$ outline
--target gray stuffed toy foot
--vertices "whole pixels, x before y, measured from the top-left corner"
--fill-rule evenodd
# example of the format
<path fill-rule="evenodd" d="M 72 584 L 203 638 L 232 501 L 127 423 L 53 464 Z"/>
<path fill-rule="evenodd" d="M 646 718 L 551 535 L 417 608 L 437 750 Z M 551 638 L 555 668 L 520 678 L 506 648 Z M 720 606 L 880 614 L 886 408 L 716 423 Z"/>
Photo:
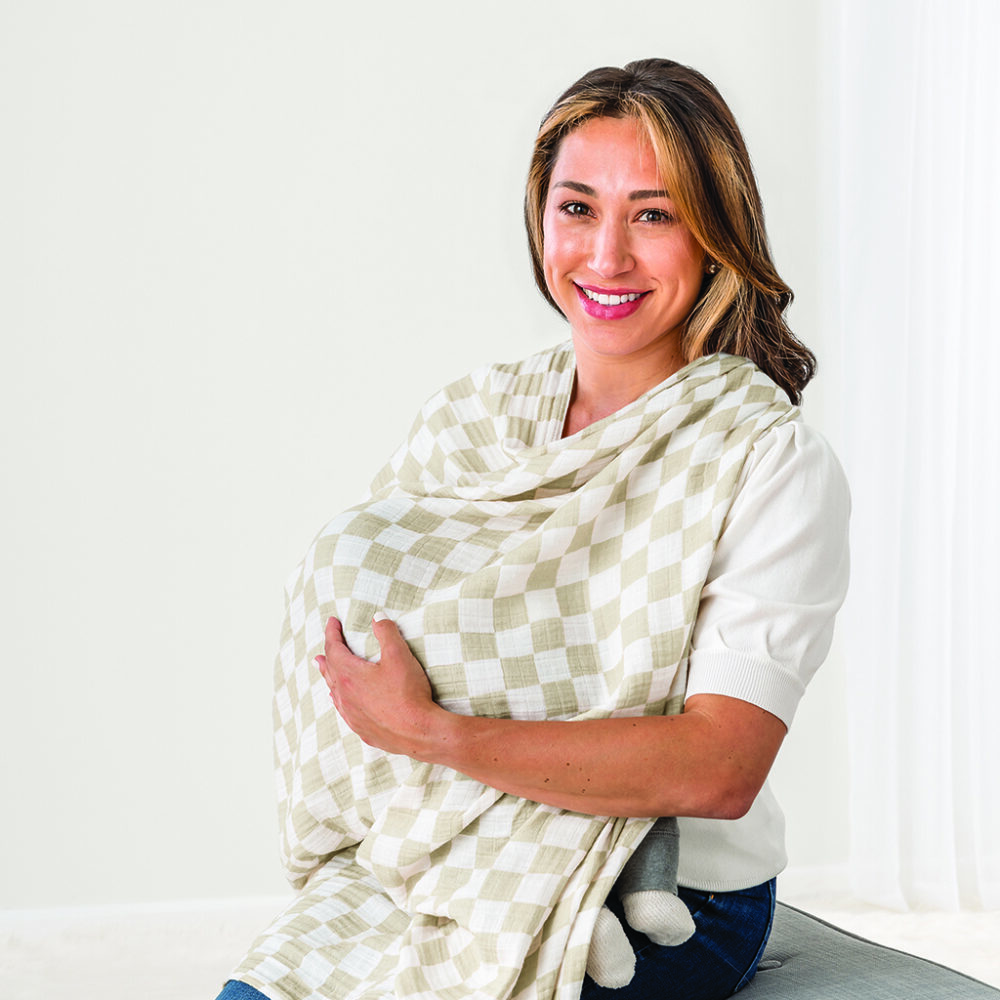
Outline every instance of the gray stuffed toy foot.
<path fill-rule="evenodd" d="M 687 907 L 677 895 L 677 872 L 679 853 L 679 832 L 676 818 L 668 817 L 659 819 L 632 855 L 615 885 L 615 891 L 621 901 L 628 924 L 658 945 L 676 946 L 689 939 L 696 929 Z M 635 958 L 633 950 L 619 919 L 605 906 L 598 915 L 588 957 L 587 972 L 598 985 L 608 988 L 620 988 L 630 982 L 634 974 Z"/>

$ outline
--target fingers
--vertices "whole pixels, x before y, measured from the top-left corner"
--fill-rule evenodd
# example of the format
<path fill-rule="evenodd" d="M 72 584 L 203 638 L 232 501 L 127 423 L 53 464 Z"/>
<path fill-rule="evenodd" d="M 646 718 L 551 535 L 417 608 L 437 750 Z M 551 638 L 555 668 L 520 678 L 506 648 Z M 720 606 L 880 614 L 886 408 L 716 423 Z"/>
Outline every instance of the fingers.
<path fill-rule="evenodd" d="M 331 647 L 346 646 L 342 625 L 338 618 L 330 616 L 327 621 L 325 628 L 325 652 L 328 657 L 331 653 Z"/>
<path fill-rule="evenodd" d="M 341 621 L 335 617 L 330 617 L 327 621 L 324 633 L 324 653 L 327 658 L 332 659 L 340 653 L 346 653 L 353 656 L 346 642 Z M 384 613 L 378 611 L 372 619 L 372 628 L 380 647 L 385 643 L 394 641 L 403 642 L 402 638 L 395 623 L 388 619 Z"/>
<path fill-rule="evenodd" d="M 330 698 L 336 702 L 336 690 L 335 675 L 330 666 L 327 657 L 333 655 L 341 649 L 346 649 L 346 644 L 341 623 L 336 617 L 330 617 L 327 621 L 324 632 L 324 653 L 315 657 L 314 661 L 324 681 L 330 690 Z"/>
<path fill-rule="evenodd" d="M 327 621 L 324 631 L 324 653 L 313 658 L 324 680 L 333 692 L 335 688 L 337 671 L 349 666 L 348 660 L 360 667 L 365 663 L 352 653 L 346 642 L 342 624 L 338 618 L 331 616 Z M 373 619 L 373 631 L 381 648 L 395 641 L 402 643 L 403 641 L 395 625 L 383 613 L 377 612 Z"/>
<path fill-rule="evenodd" d="M 314 661 L 327 685 L 332 687 L 332 681 L 325 655 L 319 655 L 314 658 Z"/>
<path fill-rule="evenodd" d="M 396 624 L 392 621 L 382 612 L 377 612 L 374 616 L 372 622 L 372 630 L 383 654 L 395 645 L 404 642 Z"/>

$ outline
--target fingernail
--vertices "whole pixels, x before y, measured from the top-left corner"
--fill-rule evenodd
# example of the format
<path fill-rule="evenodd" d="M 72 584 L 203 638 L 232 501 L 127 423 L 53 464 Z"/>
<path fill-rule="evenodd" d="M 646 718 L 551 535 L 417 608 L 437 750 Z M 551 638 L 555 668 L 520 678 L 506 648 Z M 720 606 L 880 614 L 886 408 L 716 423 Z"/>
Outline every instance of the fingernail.
<path fill-rule="evenodd" d="M 388 616 L 382 611 L 377 611 L 373 616 L 373 622 L 377 622 L 385 620 L 388 620 Z"/>

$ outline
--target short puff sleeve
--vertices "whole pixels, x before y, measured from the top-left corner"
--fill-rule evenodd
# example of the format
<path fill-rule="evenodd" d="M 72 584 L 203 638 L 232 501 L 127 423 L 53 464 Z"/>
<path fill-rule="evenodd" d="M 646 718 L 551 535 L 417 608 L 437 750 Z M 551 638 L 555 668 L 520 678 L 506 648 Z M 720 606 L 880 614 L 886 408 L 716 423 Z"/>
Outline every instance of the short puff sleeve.
<path fill-rule="evenodd" d="M 772 428 L 754 445 L 744 467 L 703 591 L 692 639 L 686 696 L 708 693 L 738 698 L 768 710 L 789 726 L 806 685 L 825 658 L 830 647 L 835 616 L 845 597 L 849 573 L 848 528 L 850 501 L 845 475 L 828 443 L 798 417 Z"/>

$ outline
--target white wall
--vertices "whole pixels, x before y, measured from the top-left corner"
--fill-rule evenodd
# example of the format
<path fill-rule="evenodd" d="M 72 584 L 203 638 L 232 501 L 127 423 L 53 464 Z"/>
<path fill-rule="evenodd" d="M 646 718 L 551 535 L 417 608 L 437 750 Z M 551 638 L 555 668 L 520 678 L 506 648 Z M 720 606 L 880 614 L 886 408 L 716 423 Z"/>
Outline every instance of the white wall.
<path fill-rule="evenodd" d="M 4 815 L 0 830 L 0 907 L 263 894 L 280 890 L 270 769 L 270 672 L 281 616 L 281 585 L 319 525 L 358 495 L 431 390 L 482 361 L 517 358 L 566 335 L 532 287 L 519 217 L 523 176 L 536 121 L 562 88 L 592 66 L 660 53 L 693 64 L 714 78 L 740 117 L 758 169 L 779 267 L 799 294 L 792 321 L 822 356 L 818 287 L 817 17 L 812 5 L 793 0 L 617 3 L 505 0 L 501 3 L 176 2 L 38 0 L 0 5 L 0 288 L 3 551 L 0 728 Z M 841 860 L 843 689 L 835 666 L 809 696 L 775 779 L 788 807 L 792 861 L 805 864 Z"/>

